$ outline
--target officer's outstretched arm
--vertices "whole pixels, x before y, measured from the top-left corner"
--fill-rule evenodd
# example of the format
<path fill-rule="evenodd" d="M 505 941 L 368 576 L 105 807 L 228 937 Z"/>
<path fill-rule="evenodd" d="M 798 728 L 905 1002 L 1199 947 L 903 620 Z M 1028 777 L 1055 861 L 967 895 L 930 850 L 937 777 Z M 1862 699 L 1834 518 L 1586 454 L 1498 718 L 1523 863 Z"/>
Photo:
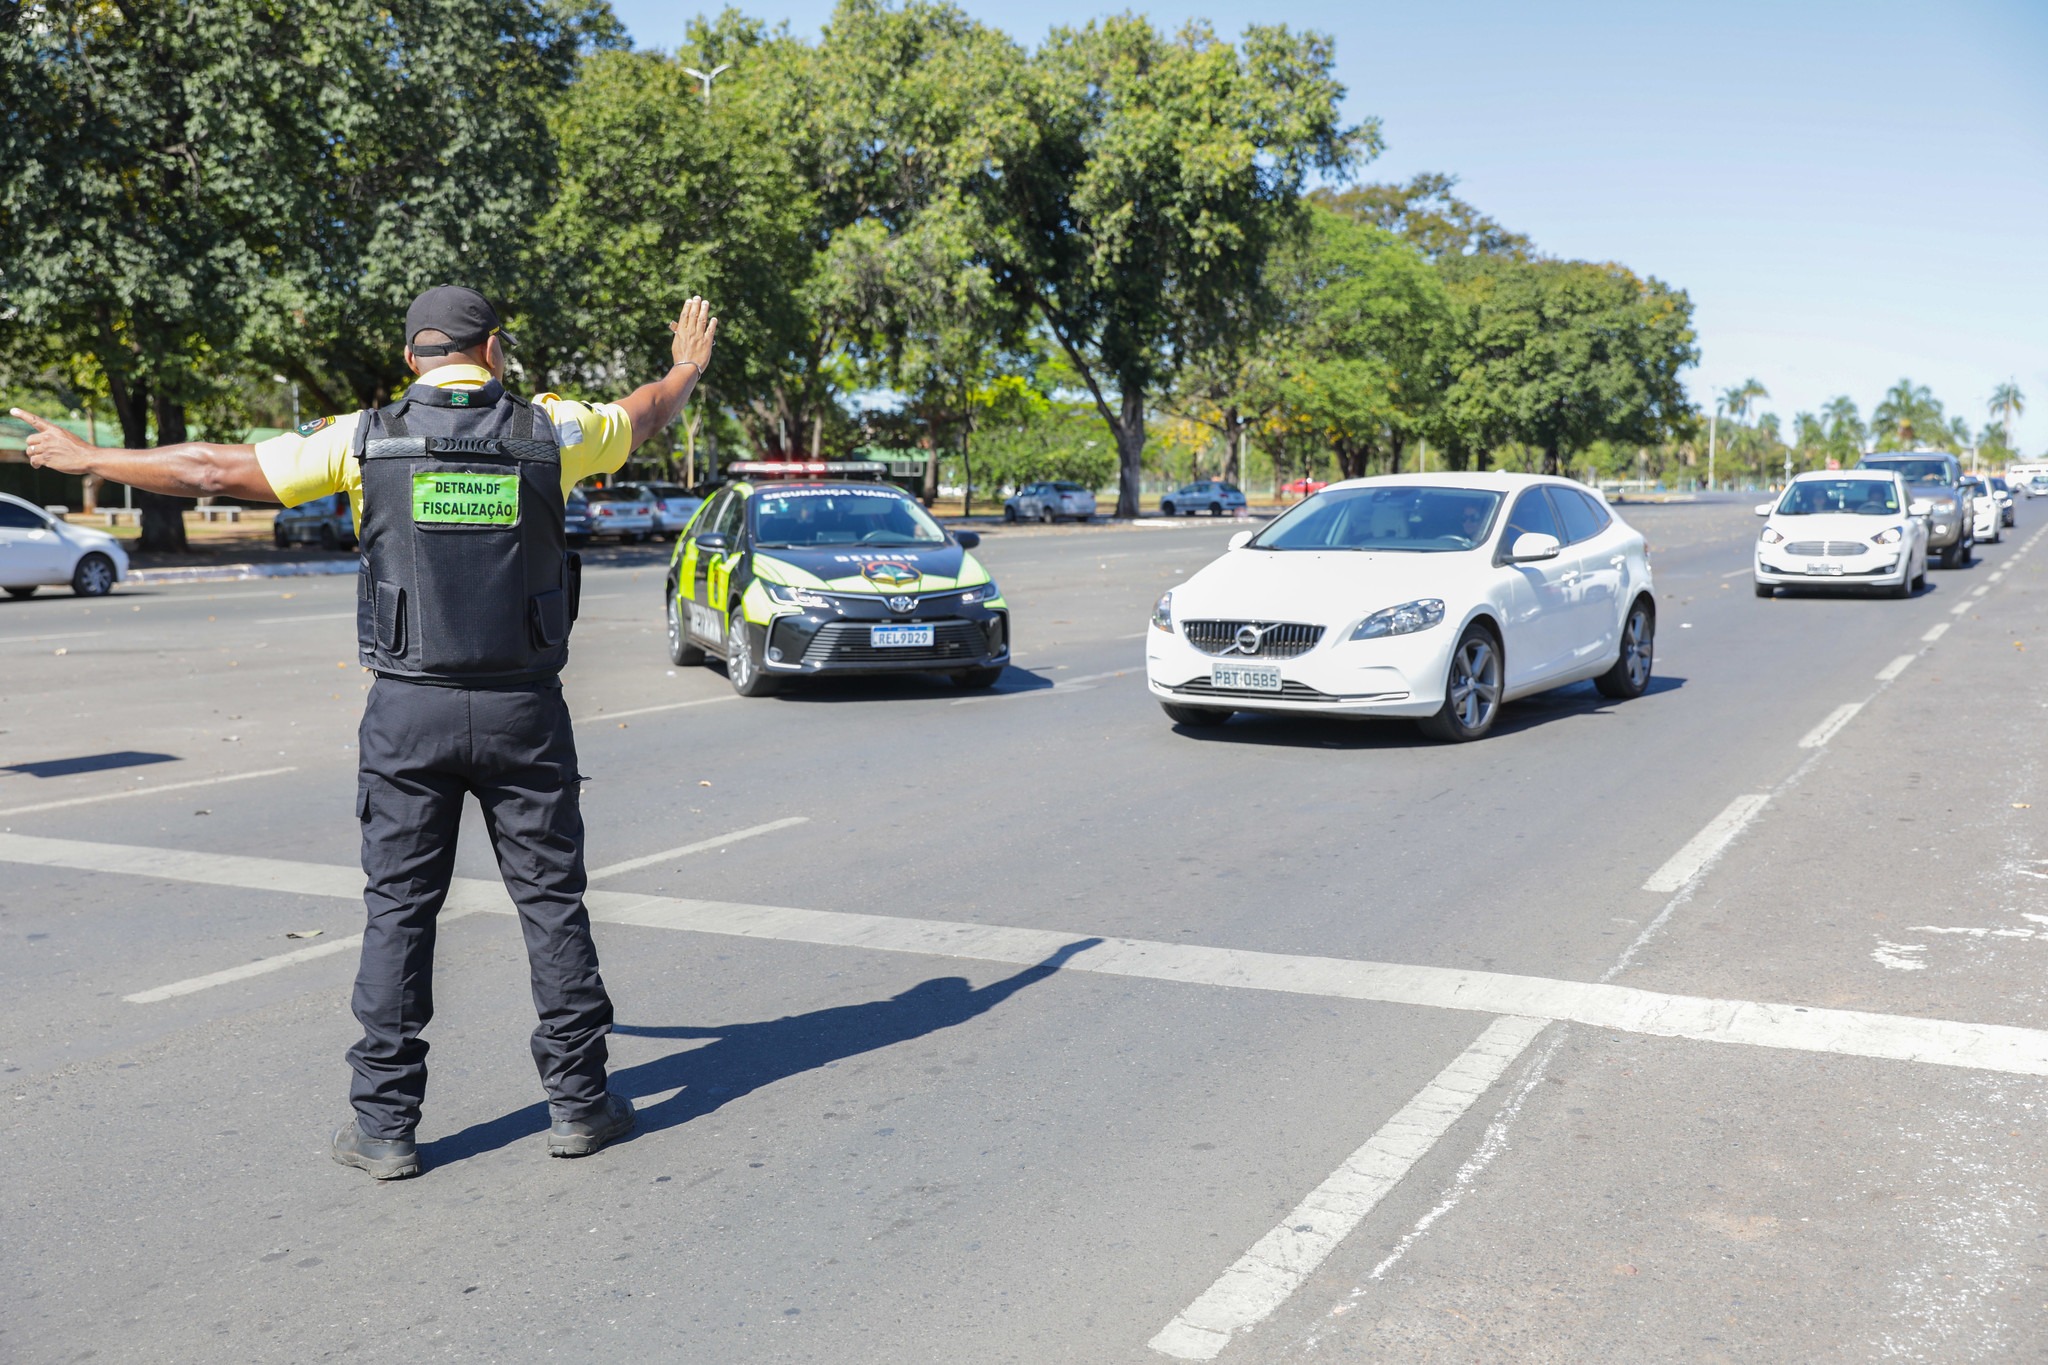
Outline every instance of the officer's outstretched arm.
<path fill-rule="evenodd" d="M 673 367 L 662 379 L 646 384 L 616 402 L 627 413 L 632 425 L 632 443 L 635 448 L 675 420 L 707 366 L 715 344 L 719 321 L 709 313 L 709 303 L 694 294 L 684 305 L 677 321 L 671 325 Z"/>
<path fill-rule="evenodd" d="M 31 465 L 69 474 L 94 475 L 150 492 L 185 497 L 229 496 L 251 501 L 280 501 L 257 461 L 254 446 L 187 442 L 147 449 L 116 449 L 91 447 L 41 418 L 17 408 L 10 415 L 34 428 L 25 445 Z"/>

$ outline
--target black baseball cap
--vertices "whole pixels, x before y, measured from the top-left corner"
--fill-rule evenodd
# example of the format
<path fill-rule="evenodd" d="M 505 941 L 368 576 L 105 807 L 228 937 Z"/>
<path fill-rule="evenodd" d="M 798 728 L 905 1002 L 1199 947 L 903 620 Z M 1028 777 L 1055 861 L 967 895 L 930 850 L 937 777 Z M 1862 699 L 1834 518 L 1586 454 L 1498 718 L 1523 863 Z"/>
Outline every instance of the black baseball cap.
<path fill-rule="evenodd" d="M 512 335 L 503 331 L 498 314 L 489 302 L 478 292 L 462 286 L 444 285 L 430 288 L 414 299 L 407 311 L 405 325 L 406 344 L 419 356 L 436 356 L 469 349 L 497 332 L 508 349 L 513 343 Z M 413 339 L 424 330 L 438 330 L 450 338 L 447 344 L 414 345 Z"/>

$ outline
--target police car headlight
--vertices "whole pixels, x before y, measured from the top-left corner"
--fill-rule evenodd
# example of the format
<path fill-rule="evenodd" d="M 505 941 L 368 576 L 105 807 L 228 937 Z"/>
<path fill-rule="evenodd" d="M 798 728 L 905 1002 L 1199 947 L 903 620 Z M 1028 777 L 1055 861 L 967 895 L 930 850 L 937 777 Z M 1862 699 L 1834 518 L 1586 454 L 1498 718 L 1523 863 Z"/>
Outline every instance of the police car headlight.
<path fill-rule="evenodd" d="M 966 590 L 961 594 L 961 602 L 969 604 L 992 600 L 1001 596 L 1000 590 L 994 580 L 989 581 Z"/>
<path fill-rule="evenodd" d="M 831 598 L 807 589 L 763 581 L 763 587 L 771 599 L 779 604 L 813 608 L 829 607 L 833 605 Z"/>
<path fill-rule="evenodd" d="M 1423 599 L 1380 610 L 1362 620 L 1350 637 L 1354 640 L 1372 639 L 1417 632 L 1440 624 L 1444 617 L 1444 603 L 1439 599 Z"/>
<path fill-rule="evenodd" d="M 1172 592 L 1169 591 L 1160 597 L 1155 607 L 1151 622 L 1153 627 L 1171 634 L 1174 630 L 1172 611 Z"/>

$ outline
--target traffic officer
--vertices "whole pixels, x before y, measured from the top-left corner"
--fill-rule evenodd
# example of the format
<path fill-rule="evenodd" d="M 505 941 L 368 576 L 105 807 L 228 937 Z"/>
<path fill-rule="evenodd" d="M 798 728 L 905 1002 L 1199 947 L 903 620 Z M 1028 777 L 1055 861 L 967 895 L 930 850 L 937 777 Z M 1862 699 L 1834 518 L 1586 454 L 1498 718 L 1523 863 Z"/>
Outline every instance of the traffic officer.
<path fill-rule="evenodd" d="M 525 938 L 538 1023 L 531 1047 L 551 1109 L 550 1156 L 586 1156 L 633 1129 L 631 1102 L 608 1090 L 606 1037 L 613 1019 L 582 898 L 586 885 L 576 752 L 560 683 L 581 567 L 565 548 L 564 497 L 580 479 L 617 470 L 633 448 L 673 421 L 710 360 L 718 326 L 705 301 L 692 296 L 673 325 L 671 371 L 612 404 L 583 405 L 547 393 L 525 401 L 503 387 L 510 339 L 491 304 L 470 288 L 441 285 L 415 298 L 406 315 L 404 359 L 418 379 L 390 406 L 317 421 L 253 446 L 191 442 L 148 450 L 95 450 L 28 414 L 30 463 L 176 496 L 227 495 L 294 506 L 341 490 L 349 493 L 362 545 L 357 614 L 360 661 L 375 673 L 360 728 L 358 797 L 368 916 L 352 1006 L 365 1034 L 350 1051 L 352 1119 L 334 1134 L 332 1156 L 383 1181 L 419 1173 L 415 1134 L 424 1098 L 436 920 L 450 886 L 463 796 L 476 795 Z"/>

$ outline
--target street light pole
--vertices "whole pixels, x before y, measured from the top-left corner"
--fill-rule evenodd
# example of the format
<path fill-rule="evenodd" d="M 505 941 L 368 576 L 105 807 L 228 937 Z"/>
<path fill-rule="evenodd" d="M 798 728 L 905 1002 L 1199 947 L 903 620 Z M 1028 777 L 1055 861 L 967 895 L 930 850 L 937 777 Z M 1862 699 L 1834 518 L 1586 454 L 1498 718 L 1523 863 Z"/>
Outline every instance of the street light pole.
<path fill-rule="evenodd" d="M 707 73 L 691 68 L 683 68 L 685 74 L 699 80 L 702 86 L 702 95 L 705 105 L 710 106 L 712 94 L 712 83 L 719 74 L 731 69 L 732 63 L 723 63 Z"/>

